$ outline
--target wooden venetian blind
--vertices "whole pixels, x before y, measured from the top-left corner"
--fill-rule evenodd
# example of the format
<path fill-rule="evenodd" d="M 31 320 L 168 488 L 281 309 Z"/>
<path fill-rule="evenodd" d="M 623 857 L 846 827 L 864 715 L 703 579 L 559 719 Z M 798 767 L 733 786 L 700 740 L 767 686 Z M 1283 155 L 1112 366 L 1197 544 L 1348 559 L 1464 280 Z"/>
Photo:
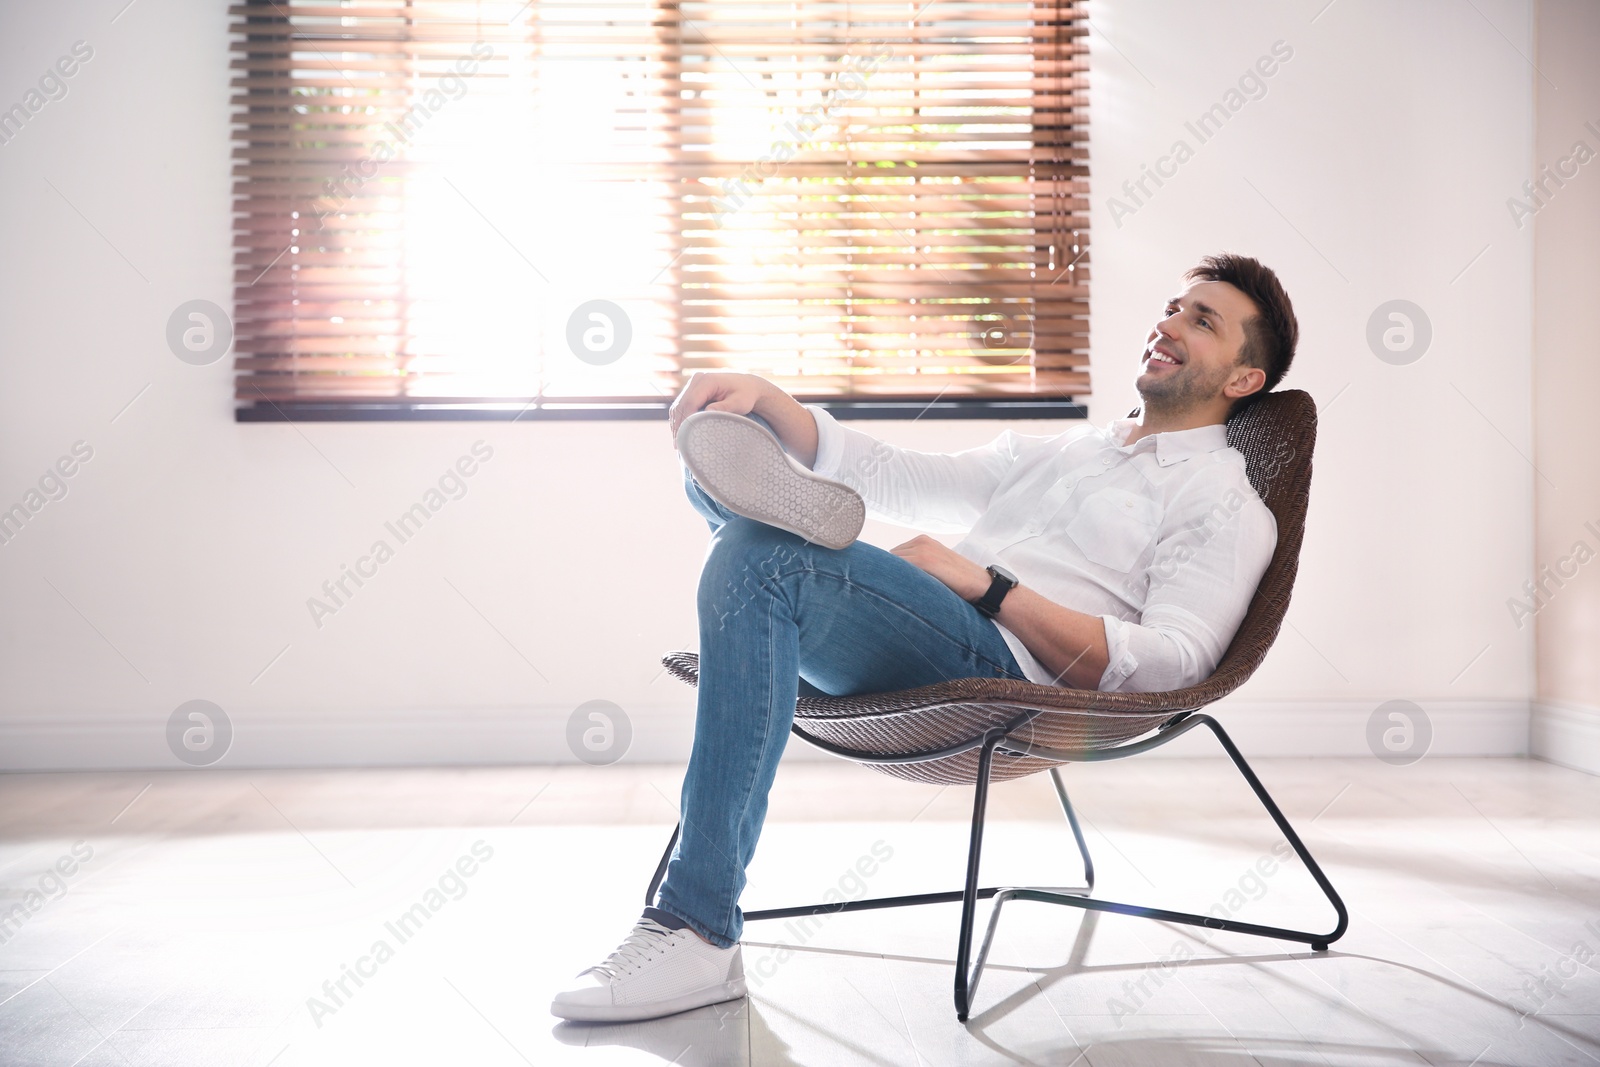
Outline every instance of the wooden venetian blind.
<path fill-rule="evenodd" d="M 1086 27 L 1075 2 L 532 3 L 355 0 L 342 4 L 271 1 L 234 3 L 236 356 L 240 402 L 336 404 L 380 400 L 474 404 L 559 398 L 586 403 L 660 402 L 696 370 L 728 368 L 763 374 L 802 398 L 1081 397 L 1088 393 Z M 627 343 L 620 355 L 597 359 L 576 341 L 596 300 L 621 313 Z"/>

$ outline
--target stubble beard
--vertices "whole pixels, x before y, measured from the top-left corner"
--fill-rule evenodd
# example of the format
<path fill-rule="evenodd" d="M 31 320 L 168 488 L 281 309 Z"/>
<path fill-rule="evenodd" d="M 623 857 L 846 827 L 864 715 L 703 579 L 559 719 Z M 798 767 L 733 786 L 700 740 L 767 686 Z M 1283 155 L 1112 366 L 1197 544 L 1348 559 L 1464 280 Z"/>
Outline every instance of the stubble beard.
<path fill-rule="evenodd" d="M 1145 412 L 1170 416 L 1186 414 L 1218 395 L 1226 378 L 1226 372 L 1220 373 L 1209 380 L 1202 376 L 1187 362 L 1168 372 L 1147 372 L 1136 379 L 1136 388 L 1144 403 Z"/>

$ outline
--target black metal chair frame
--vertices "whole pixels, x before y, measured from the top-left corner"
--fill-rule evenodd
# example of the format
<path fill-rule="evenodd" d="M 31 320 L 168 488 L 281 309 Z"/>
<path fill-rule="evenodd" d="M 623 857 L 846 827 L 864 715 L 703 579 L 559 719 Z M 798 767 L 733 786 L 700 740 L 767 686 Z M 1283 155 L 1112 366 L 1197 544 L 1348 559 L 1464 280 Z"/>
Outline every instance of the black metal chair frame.
<path fill-rule="evenodd" d="M 1192 711 L 1179 712 L 1141 739 L 1097 750 L 1077 752 L 1040 746 L 1013 736 L 1046 711 L 1030 708 L 1006 726 L 992 728 L 983 735 L 935 750 L 895 755 L 863 753 L 812 738 L 795 723 L 792 732 L 809 743 L 852 761 L 877 764 L 918 763 L 980 749 L 965 884 L 961 891 L 933 892 L 745 912 L 746 922 L 959 901 L 962 905 L 956 961 L 954 998 L 958 1021 L 966 1022 L 998 924 L 1002 906 L 1010 900 L 1026 900 L 1150 918 L 1163 921 L 1305 943 L 1318 953 L 1345 934 L 1349 916 L 1339 895 L 1222 726 L 1212 716 Z M 1055 791 L 1082 858 L 1085 884 L 1081 887 L 978 887 L 979 868 L 991 768 L 996 754 L 1038 757 L 1062 763 L 1095 762 L 1137 755 L 1163 745 L 1201 724 L 1213 733 L 1335 909 L 1338 924 L 1325 934 L 1092 898 L 1094 870 L 1087 844 L 1057 766 L 1048 768 Z M 978 899 L 995 898 L 986 933 L 973 963 L 972 944 Z M 653 904 L 681 830 L 676 827 L 647 889 L 646 905 Z"/>

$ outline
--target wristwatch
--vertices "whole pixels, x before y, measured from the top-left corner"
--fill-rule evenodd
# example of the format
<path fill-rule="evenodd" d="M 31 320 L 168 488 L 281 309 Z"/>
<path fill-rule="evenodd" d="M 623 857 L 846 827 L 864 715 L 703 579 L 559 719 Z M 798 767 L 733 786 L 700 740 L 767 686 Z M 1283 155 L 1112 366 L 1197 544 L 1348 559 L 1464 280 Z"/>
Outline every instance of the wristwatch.
<path fill-rule="evenodd" d="M 986 569 L 992 579 L 990 587 L 982 597 L 972 602 L 979 611 L 992 618 L 998 614 L 1003 600 L 1010 590 L 1019 584 L 1015 575 L 1008 570 L 997 565 L 990 565 Z"/>

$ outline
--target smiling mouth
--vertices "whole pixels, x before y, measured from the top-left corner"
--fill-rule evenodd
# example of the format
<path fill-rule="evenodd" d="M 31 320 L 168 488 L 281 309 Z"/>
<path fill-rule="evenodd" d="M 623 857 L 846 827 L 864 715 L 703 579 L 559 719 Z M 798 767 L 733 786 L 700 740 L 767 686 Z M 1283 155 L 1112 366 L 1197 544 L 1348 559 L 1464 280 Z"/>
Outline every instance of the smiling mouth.
<path fill-rule="evenodd" d="M 1174 366 L 1181 365 L 1180 362 L 1167 354 L 1156 349 L 1152 349 L 1147 356 L 1147 362 L 1152 365 L 1170 365 Z"/>

